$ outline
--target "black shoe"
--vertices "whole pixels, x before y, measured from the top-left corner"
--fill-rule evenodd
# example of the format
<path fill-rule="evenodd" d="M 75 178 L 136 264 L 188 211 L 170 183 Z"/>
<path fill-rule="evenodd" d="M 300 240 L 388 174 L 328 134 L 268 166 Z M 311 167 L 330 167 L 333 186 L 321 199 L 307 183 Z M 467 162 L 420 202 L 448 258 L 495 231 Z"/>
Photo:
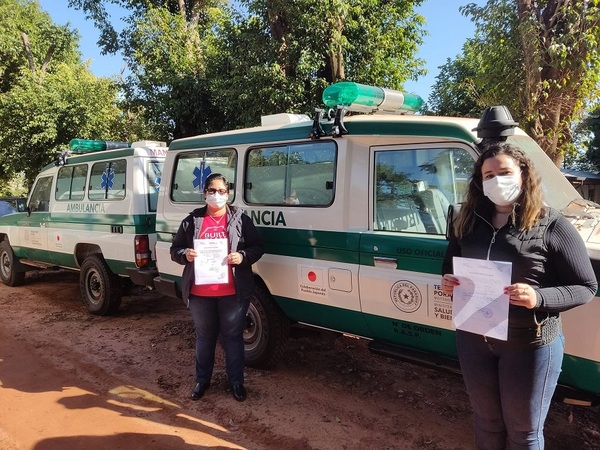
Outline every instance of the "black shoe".
<path fill-rule="evenodd" d="M 246 400 L 247 394 L 245 389 L 243 385 L 239 384 L 240 385 L 236 385 L 232 386 L 232 390 L 234 399 L 237 401 L 242 402 Z"/>
<path fill-rule="evenodd" d="M 201 383 L 197 383 L 194 388 L 191 395 L 191 399 L 195 401 L 196 400 L 198 400 L 203 397 L 204 394 L 206 390 L 210 387 L 210 383 L 206 383 L 202 384 Z"/>

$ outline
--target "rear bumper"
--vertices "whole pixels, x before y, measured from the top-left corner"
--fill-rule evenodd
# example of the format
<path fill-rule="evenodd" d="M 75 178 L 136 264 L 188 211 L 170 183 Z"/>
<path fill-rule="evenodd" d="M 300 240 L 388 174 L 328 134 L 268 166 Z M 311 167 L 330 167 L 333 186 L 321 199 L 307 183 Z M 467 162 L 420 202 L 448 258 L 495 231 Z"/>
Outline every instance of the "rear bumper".
<path fill-rule="evenodd" d="M 154 289 L 154 280 L 158 275 L 158 271 L 155 269 L 126 268 L 126 274 L 135 285 L 144 286 L 148 286 Z"/>
<path fill-rule="evenodd" d="M 154 278 L 154 286 L 157 291 L 158 292 L 169 297 L 182 298 L 181 292 L 179 290 L 175 281 L 166 279 L 162 277 L 158 276 Z"/>

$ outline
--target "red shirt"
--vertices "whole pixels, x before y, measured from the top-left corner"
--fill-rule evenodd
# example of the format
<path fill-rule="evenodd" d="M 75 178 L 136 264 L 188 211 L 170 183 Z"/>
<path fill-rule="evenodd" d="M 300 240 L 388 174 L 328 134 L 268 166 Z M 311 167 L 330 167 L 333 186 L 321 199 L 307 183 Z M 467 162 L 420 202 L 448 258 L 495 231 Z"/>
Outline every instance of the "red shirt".
<path fill-rule="evenodd" d="M 198 239 L 228 239 L 226 213 L 219 217 L 213 217 L 207 213 L 204 217 L 199 234 Z M 191 294 L 197 296 L 211 297 L 216 296 L 227 296 L 235 294 L 235 287 L 232 267 L 228 264 L 228 282 L 223 284 L 205 284 L 203 285 L 193 284 L 191 290 Z"/>

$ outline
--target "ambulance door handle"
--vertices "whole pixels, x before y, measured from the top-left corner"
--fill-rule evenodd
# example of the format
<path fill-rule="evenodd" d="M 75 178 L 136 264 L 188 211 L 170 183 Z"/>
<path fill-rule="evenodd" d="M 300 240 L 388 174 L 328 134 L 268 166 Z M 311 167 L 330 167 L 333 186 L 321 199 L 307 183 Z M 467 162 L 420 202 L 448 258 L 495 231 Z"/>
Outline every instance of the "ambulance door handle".
<path fill-rule="evenodd" d="M 397 260 L 396 258 L 388 257 L 383 257 L 375 256 L 374 259 L 374 263 L 375 267 L 378 267 L 392 269 L 396 269 L 397 267 Z"/>

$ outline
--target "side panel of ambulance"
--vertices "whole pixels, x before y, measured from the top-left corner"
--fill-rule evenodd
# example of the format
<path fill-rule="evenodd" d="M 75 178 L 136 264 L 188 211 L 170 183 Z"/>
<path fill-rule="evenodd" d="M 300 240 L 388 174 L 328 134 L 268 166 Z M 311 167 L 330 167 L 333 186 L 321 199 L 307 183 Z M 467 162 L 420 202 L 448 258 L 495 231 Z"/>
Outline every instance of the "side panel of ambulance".
<path fill-rule="evenodd" d="M 45 167 L 36 178 L 28 199 L 26 212 L 0 217 L 0 277 L 5 284 L 15 286 L 24 284 L 26 271 L 43 268 L 66 268 L 80 271 L 80 288 L 82 299 L 90 312 L 99 316 L 115 313 L 120 304 L 124 287 L 131 283 L 149 285 L 156 274 L 154 262 L 151 257 L 151 250 L 156 240 L 155 227 L 157 197 L 166 148 L 164 143 L 151 141 L 135 142 L 131 145 L 107 141 L 92 141 L 75 139 L 70 142 L 70 151 L 60 155 L 55 163 Z"/>
<path fill-rule="evenodd" d="M 537 144 L 511 121 L 466 119 L 386 114 L 344 116 L 337 107 L 337 117 L 328 120 L 301 118 L 286 114 L 266 118 L 263 126 L 172 141 L 166 160 L 157 213 L 157 264 L 160 275 L 155 281 L 156 288 L 164 294 L 179 295 L 182 267 L 170 261 L 169 247 L 183 217 L 203 202 L 202 187 L 208 173 L 222 172 L 231 182 L 230 203 L 245 210 L 259 229 L 266 244 L 266 253 L 254 266 L 258 288 L 249 309 L 245 339 L 247 363 L 255 365 L 270 364 L 282 354 L 289 323 L 301 323 L 368 338 L 373 351 L 456 370 L 457 364 L 451 297 L 443 294 L 439 285 L 442 260 L 445 255 L 449 205 L 463 202 L 474 161 L 482 149 L 482 139 L 508 141 L 527 152 L 542 177 L 546 203 L 570 217 L 582 234 L 593 262 L 600 260 L 600 246 L 594 228 L 600 216 L 599 206 L 584 201 Z M 561 383 L 572 390 L 571 399 L 581 394 L 587 405 L 600 399 L 600 331 L 594 318 L 600 313 L 600 297 L 563 315 L 567 343 Z M 368 96 L 379 88 L 369 88 L 355 97 L 369 101 L 357 109 L 374 108 L 378 101 Z M 323 95 L 325 104 L 336 111 L 336 104 L 352 110 L 345 94 L 331 97 L 344 98 L 344 103 L 328 103 L 328 88 Z M 387 93 L 378 99 L 398 100 L 403 94 Z M 484 127 L 485 136 L 478 136 L 472 129 Z"/>

